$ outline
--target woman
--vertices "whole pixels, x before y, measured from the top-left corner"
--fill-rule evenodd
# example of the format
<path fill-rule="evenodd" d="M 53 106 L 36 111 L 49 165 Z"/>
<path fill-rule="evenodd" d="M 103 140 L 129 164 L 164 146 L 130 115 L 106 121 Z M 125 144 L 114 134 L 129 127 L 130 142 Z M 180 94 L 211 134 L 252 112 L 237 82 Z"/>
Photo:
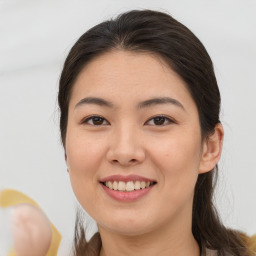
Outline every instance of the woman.
<path fill-rule="evenodd" d="M 122 14 L 115 19 L 104 22 L 92 28 L 80 37 L 71 50 L 66 60 L 61 74 L 58 99 L 61 113 L 60 125 L 66 160 L 73 190 L 80 204 L 95 219 L 99 230 L 87 244 L 82 224 L 77 220 L 75 240 L 75 255 L 176 255 L 198 256 L 203 255 L 252 255 L 247 248 L 245 236 L 235 231 L 229 230 L 222 225 L 213 204 L 212 196 L 217 173 L 217 164 L 221 154 L 223 138 L 223 129 L 219 119 L 220 103 L 220 96 L 211 60 L 204 47 L 191 31 L 167 14 L 149 10 L 133 11 Z"/>

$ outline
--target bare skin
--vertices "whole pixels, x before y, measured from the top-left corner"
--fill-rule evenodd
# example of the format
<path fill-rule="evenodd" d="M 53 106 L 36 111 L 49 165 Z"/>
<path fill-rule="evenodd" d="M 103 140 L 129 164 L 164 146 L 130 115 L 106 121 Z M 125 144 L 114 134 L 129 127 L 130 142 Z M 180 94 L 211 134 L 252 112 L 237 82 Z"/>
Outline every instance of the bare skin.
<path fill-rule="evenodd" d="M 158 57 L 151 54 L 133 53 L 128 51 L 116 50 L 102 55 L 90 62 L 80 73 L 74 85 L 70 100 L 66 142 L 66 160 L 73 189 L 78 200 L 85 210 L 96 220 L 102 240 L 102 249 L 99 256 L 153 256 L 157 255 L 166 256 L 200 256 L 199 247 L 192 233 L 192 209 L 194 190 L 198 175 L 212 170 L 220 158 L 223 136 L 223 130 L 220 124 L 216 126 L 215 132 L 202 141 L 198 111 L 195 103 L 187 89 L 185 82 Z M 100 180 L 111 175 L 120 175 L 127 176 L 131 174 L 142 176 L 157 182 L 149 193 L 135 201 L 127 202 L 120 202 L 110 197 L 103 188 Z M 167 97 L 171 99 L 168 103 L 160 100 Z M 88 99 L 97 98 L 97 101 L 88 103 Z M 96 115 L 96 119 L 89 118 Z"/>
<path fill-rule="evenodd" d="M 12 226 L 12 230 L 14 241 L 14 249 L 17 256 L 45 256 L 50 246 L 51 240 L 51 229 L 50 222 L 42 211 L 36 207 L 32 205 L 26 204 L 19 204 L 13 208 L 12 213 L 11 220 Z"/>

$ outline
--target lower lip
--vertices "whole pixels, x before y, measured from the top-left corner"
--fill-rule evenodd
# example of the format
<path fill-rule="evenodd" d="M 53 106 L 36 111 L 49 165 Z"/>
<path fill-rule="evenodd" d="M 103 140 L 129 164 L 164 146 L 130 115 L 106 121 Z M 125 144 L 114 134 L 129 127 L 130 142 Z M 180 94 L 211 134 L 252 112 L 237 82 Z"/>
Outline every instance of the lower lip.
<path fill-rule="evenodd" d="M 129 202 L 137 200 L 140 198 L 141 198 L 147 194 L 154 186 L 155 185 L 151 185 L 150 187 L 144 189 L 136 190 L 129 192 L 124 192 L 110 189 L 101 183 L 100 184 L 103 188 L 106 193 L 112 198 L 118 201 L 125 202 Z"/>

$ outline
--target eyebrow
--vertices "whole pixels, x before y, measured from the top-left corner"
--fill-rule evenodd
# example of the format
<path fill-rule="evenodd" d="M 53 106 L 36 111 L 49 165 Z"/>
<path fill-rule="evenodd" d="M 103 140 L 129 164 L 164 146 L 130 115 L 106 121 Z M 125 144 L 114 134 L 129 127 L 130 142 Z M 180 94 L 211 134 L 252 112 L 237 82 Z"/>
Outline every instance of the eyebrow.
<path fill-rule="evenodd" d="M 159 98 L 154 98 L 147 100 L 144 101 L 139 103 L 138 106 L 139 109 L 147 107 L 150 107 L 154 105 L 167 104 L 171 104 L 179 107 L 183 109 L 184 110 L 185 110 L 184 106 L 177 100 L 169 97 L 161 97 Z"/>
<path fill-rule="evenodd" d="M 156 97 L 158 98 L 154 98 L 143 101 L 139 103 L 138 102 L 137 108 L 140 109 L 150 107 L 155 105 L 170 104 L 174 105 L 181 108 L 181 109 L 185 110 L 184 106 L 177 100 L 169 97 Z M 79 101 L 75 106 L 75 108 L 79 107 L 80 106 L 88 104 L 92 104 L 110 108 L 114 108 L 115 107 L 113 103 L 104 99 L 96 97 L 86 97 Z"/>

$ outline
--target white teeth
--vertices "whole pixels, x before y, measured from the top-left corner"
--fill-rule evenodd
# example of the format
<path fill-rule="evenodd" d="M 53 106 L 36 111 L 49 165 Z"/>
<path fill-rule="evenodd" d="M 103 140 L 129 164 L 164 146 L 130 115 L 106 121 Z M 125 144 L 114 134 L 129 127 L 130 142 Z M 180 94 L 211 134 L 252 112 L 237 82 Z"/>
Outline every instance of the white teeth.
<path fill-rule="evenodd" d="M 125 191 L 126 190 L 126 186 L 125 182 L 121 181 L 119 181 L 118 186 L 118 190 L 121 191 Z"/>
<path fill-rule="evenodd" d="M 142 181 L 140 185 L 140 186 L 143 190 L 146 186 L 146 185 L 145 181 Z"/>
<path fill-rule="evenodd" d="M 113 189 L 113 183 L 109 181 L 107 183 L 107 187 L 110 187 L 108 188 Z"/>
<path fill-rule="evenodd" d="M 113 182 L 113 186 L 112 186 L 114 190 L 117 190 L 118 188 L 118 183 L 119 182 L 115 181 Z"/>
<path fill-rule="evenodd" d="M 140 181 L 136 181 L 135 184 L 135 188 L 136 190 L 140 189 Z"/>
<path fill-rule="evenodd" d="M 124 191 L 132 191 L 142 189 L 144 189 L 150 186 L 151 183 L 148 181 L 149 182 L 142 181 L 138 181 L 132 182 L 134 181 L 129 181 L 126 183 L 123 181 L 117 181 L 111 182 L 113 181 L 108 181 L 104 183 L 107 187 L 113 190 Z"/>
<path fill-rule="evenodd" d="M 133 191 L 134 189 L 134 183 L 131 181 L 130 181 L 126 183 L 126 191 Z"/>

